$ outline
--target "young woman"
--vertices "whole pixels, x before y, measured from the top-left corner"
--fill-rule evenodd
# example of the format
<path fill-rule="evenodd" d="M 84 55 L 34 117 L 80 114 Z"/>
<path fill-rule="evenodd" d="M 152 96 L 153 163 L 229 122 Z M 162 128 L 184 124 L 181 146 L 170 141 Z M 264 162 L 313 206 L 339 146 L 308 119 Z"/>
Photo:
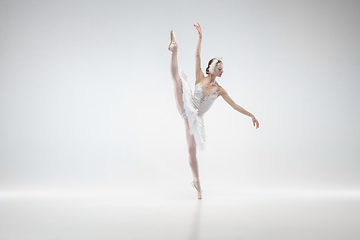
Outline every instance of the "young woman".
<path fill-rule="evenodd" d="M 198 32 L 199 36 L 196 49 L 195 58 L 195 65 L 196 79 L 195 88 L 193 94 L 185 73 L 181 70 L 180 75 L 178 69 L 177 57 L 178 45 L 174 31 L 170 31 L 171 41 L 168 48 L 172 53 L 170 70 L 174 86 L 177 109 L 184 119 L 189 155 L 189 162 L 193 177 L 192 185 L 197 191 L 198 200 L 202 198 L 202 192 L 200 184 L 198 164 L 196 156 L 196 149 L 204 149 L 205 135 L 203 116 L 210 108 L 219 95 L 232 107 L 239 112 L 252 118 L 253 125 L 258 128 L 259 124 L 255 116 L 238 105 L 233 101 L 225 90 L 220 86 L 216 80 L 217 77 L 221 77 L 223 73 L 223 64 L 221 60 L 217 58 L 214 58 L 209 61 L 206 71 L 207 76 L 205 77 L 201 68 L 200 51 L 201 49 L 202 33 L 199 23 L 194 25 Z"/>

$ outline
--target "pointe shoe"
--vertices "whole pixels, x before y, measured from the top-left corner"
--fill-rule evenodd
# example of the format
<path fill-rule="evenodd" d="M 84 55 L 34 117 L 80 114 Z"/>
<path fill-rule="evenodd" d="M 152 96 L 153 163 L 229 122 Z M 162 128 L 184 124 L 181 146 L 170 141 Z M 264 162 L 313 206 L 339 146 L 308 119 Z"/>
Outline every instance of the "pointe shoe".
<path fill-rule="evenodd" d="M 173 52 L 177 50 L 178 46 L 175 34 L 175 32 L 173 31 L 170 32 L 171 40 L 171 41 L 168 48 L 169 51 Z"/>
<path fill-rule="evenodd" d="M 196 186 L 195 182 L 197 182 L 200 187 L 200 181 L 198 180 L 193 180 L 191 183 L 193 187 L 197 190 L 197 195 L 199 200 L 200 199 L 202 198 L 202 191 L 200 190 L 199 192 L 199 190 Z"/>

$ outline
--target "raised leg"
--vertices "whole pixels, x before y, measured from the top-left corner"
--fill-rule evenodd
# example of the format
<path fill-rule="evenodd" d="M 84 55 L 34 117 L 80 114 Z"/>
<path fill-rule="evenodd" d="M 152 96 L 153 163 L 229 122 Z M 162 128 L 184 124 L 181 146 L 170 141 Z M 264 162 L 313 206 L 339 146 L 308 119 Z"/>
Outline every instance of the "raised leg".
<path fill-rule="evenodd" d="M 170 62 L 170 69 L 171 77 L 173 81 L 174 85 L 174 92 L 176 104 L 178 111 L 181 116 L 184 111 L 184 109 L 182 97 L 183 90 L 182 89 L 182 85 L 178 69 L 177 54 L 177 47 L 178 49 L 177 42 L 175 37 L 175 33 L 171 30 L 171 42 L 169 48 L 169 49 L 172 53 L 171 59 Z"/>

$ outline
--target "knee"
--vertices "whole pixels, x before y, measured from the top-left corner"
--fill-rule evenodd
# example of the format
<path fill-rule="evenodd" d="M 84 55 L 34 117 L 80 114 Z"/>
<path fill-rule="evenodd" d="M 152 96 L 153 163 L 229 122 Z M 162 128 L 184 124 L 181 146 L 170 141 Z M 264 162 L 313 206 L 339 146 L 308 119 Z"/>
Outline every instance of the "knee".
<path fill-rule="evenodd" d="M 191 159 L 196 158 L 196 146 L 195 144 L 191 144 L 188 148 L 189 155 Z"/>

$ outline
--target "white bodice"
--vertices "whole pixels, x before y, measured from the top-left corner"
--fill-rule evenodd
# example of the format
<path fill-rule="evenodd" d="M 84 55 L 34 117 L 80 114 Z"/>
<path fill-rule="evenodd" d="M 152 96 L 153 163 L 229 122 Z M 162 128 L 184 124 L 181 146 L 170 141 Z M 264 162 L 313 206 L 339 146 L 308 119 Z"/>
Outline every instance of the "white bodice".
<path fill-rule="evenodd" d="M 209 94 L 203 98 L 204 93 L 204 89 L 202 83 L 199 83 L 195 85 L 195 86 L 193 98 L 194 105 L 198 110 L 198 116 L 202 117 L 211 107 L 218 96 L 219 93 L 218 92 L 214 92 Z"/>

